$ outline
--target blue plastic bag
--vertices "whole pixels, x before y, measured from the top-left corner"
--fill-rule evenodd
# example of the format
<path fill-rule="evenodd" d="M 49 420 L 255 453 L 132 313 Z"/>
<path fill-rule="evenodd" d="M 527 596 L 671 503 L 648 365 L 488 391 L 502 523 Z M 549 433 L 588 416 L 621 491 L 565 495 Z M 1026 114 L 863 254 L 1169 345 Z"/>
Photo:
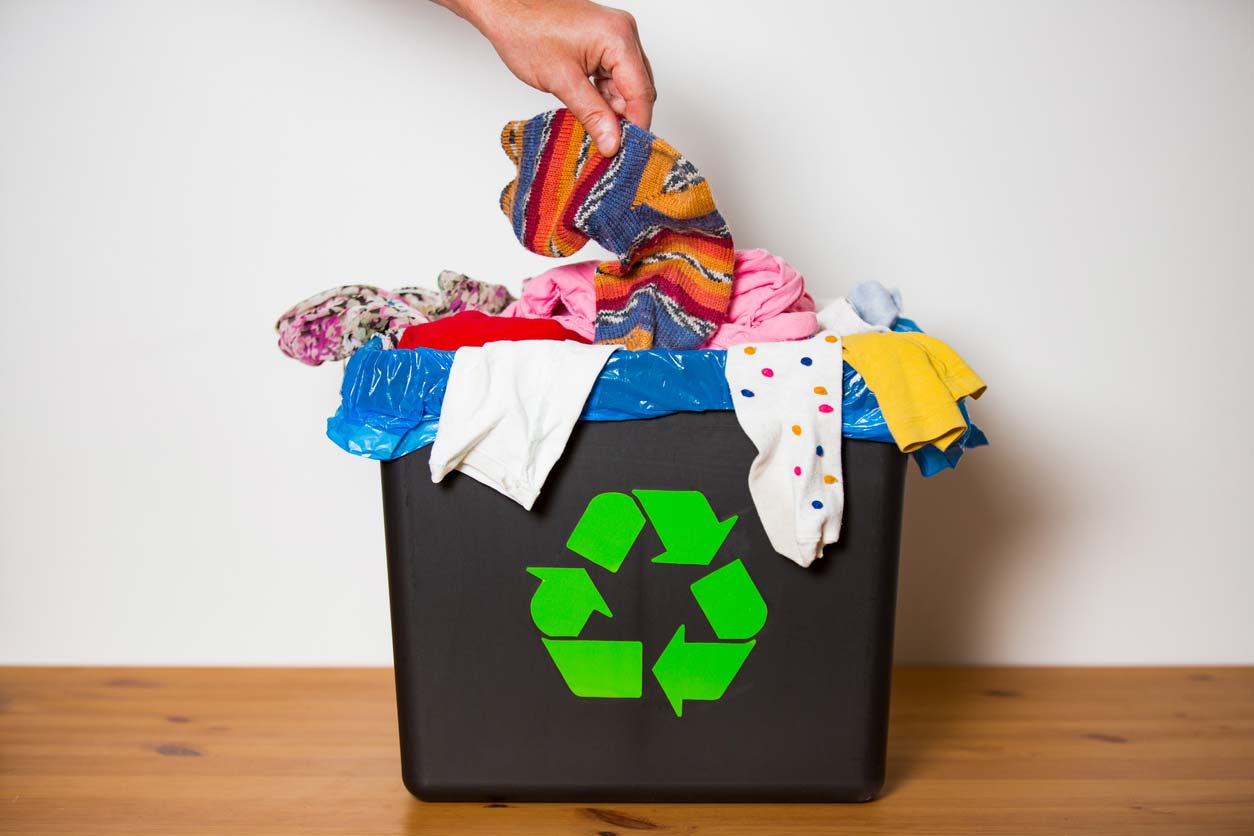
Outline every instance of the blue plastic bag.
<path fill-rule="evenodd" d="M 377 338 L 356 352 L 347 362 L 341 389 L 341 406 L 327 422 L 327 436 L 346 452 L 378 460 L 396 459 L 435 441 L 440 412 L 455 352 L 429 349 L 383 350 Z M 671 351 L 620 351 L 611 355 L 593 387 L 580 419 L 594 421 L 637 420 L 687 411 L 733 410 L 733 404 L 725 377 L 726 352 L 722 350 Z M 845 363 L 843 377 L 843 436 L 886 443 L 893 442 L 877 401 L 860 374 Z M 965 449 L 988 444 L 982 432 L 971 423 L 961 439 L 944 452 L 929 447 L 912 454 L 925 477 L 955 465 Z M 918 331 L 917 326 L 908 319 L 899 319 L 895 331 Z"/>

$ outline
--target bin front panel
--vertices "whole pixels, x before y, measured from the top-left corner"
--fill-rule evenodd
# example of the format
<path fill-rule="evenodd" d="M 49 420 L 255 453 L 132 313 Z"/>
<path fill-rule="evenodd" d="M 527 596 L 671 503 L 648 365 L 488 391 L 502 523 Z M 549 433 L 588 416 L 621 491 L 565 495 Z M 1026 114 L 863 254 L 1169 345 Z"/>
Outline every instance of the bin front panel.
<path fill-rule="evenodd" d="M 846 504 L 840 542 L 807 570 L 774 553 L 755 513 L 745 477 L 755 452 L 731 413 L 680 414 L 647 421 L 580 424 L 531 513 L 462 473 L 431 484 L 426 449 L 382 466 L 403 774 L 407 788 L 427 800 L 869 800 L 883 782 L 893 624 L 905 459 L 892 445 L 846 440 L 843 445 Z M 633 496 L 633 491 L 696 491 L 713 511 L 691 495 Z M 738 517 L 706 566 L 702 561 L 732 516 Z M 604 494 L 599 515 L 579 524 L 592 499 Z M 533 610 L 532 599 L 544 584 L 546 597 Z M 632 506 L 641 521 L 633 541 Z"/>

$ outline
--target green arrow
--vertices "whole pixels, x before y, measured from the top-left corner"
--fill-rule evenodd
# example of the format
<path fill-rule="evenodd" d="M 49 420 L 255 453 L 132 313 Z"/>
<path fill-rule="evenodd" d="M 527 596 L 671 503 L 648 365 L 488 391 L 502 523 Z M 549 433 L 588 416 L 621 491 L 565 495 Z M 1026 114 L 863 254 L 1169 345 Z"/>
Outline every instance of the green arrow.
<path fill-rule="evenodd" d="M 761 595 L 741 560 L 737 559 L 693 583 L 690 589 L 719 639 L 747 639 L 752 637 L 764 626 L 767 616 L 767 607 Z"/>
<path fill-rule="evenodd" d="M 580 697 L 623 698 L 639 698 L 642 694 L 642 672 L 643 644 L 637 641 L 610 641 L 541 639 L 572 693 Z"/>
<path fill-rule="evenodd" d="M 708 565 L 739 517 L 733 516 L 719 523 L 705 496 L 697 491 L 634 490 L 634 494 L 641 502 L 666 550 L 652 559 L 653 563 Z"/>
<path fill-rule="evenodd" d="M 608 492 L 593 496 L 566 544 L 568 548 L 590 561 L 612 572 L 617 572 L 644 525 L 644 517 L 631 497 L 622 493 Z"/>
<path fill-rule="evenodd" d="M 756 641 L 737 643 L 688 643 L 684 640 L 685 626 L 681 624 L 652 669 L 678 718 L 682 716 L 683 700 L 717 700 L 721 698 L 754 646 Z"/>
<path fill-rule="evenodd" d="M 584 568 L 529 567 L 526 571 L 542 580 L 531 600 L 530 609 L 533 621 L 542 632 L 551 636 L 575 636 L 580 633 L 593 612 L 599 612 L 608 617 L 612 617 L 611 611 Z"/>

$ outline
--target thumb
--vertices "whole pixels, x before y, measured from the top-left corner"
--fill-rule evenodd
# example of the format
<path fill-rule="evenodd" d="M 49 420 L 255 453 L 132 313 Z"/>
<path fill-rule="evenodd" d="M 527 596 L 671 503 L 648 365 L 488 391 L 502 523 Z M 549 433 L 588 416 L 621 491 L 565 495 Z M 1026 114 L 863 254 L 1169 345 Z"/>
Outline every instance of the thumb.
<path fill-rule="evenodd" d="M 602 156 L 611 157 L 618 152 L 621 130 L 618 117 L 588 78 L 577 75 L 552 92 L 574 115 L 592 138 Z"/>

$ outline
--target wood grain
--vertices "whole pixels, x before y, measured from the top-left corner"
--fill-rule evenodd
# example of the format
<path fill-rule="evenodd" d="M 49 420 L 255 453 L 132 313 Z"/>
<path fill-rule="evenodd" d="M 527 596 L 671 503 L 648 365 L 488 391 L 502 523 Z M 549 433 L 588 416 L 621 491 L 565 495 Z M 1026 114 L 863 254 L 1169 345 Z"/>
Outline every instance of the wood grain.
<path fill-rule="evenodd" d="M 1254 669 L 898 669 L 894 685 L 888 785 L 881 800 L 866 805 L 579 805 L 423 804 L 411 798 L 400 783 L 391 672 L 377 669 L 202 669 L 0 668 L 0 834 L 163 834 L 354 834 L 519 834 L 613 836 L 640 834 L 1023 834 L 1254 834 Z"/>

